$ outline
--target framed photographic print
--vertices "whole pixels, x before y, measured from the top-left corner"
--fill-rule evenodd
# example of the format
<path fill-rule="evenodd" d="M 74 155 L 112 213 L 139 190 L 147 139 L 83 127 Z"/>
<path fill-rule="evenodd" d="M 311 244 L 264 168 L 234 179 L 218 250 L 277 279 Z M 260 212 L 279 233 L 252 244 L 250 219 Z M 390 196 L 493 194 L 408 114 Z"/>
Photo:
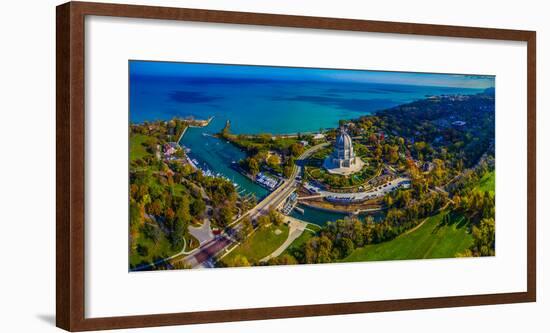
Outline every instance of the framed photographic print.
<path fill-rule="evenodd" d="M 72 331 L 202 323 L 523 302 L 536 301 L 535 133 L 536 33 L 525 31 L 127 5 L 72 2 L 57 7 L 57 326 Z"/>

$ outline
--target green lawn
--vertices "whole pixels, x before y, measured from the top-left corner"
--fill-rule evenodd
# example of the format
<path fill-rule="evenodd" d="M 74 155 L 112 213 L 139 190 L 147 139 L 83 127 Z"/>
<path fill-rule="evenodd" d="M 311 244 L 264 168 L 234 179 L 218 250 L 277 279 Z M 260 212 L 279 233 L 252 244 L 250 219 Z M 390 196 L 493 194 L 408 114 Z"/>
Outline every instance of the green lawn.
<path fill-rule="evenodd" d="M 319 225 L 312 223 L 308 223 L 306 227 L 306 228 L 311 230 L 317 232 L 321 230 L 321 227 Z"/>
<path fill-rule="evenodd" d="M 247 258 L 249 262 L 256 262 L 270 254 L 278 248 L 288 237 L 288 226 L 284 225 L 278 226 L 270 225 L 272 226 L 260 228 L 253 233 L 249 239 L 248 239 L 225 257 L 223 259 L 224 262 L 229 262 L 238 255 L 241 255 Z M 276 234 L 276 233 L 277 228 L 282 233 Z"/>
<path fill-rule="evenodd" d="M 348 262 L 389 260 L 412 259 L 439 258 L 446 258 L 453 257 L 458 253 L 462 252 L 470 247 L 473 242 L 473 238 L 468 230 L 468 226 L 463 216 L 451 213 L 445 211 L 429 218 L 424 224 L 417 229 L 407 234 L 402 234 L 393 240 L 356 249 L 350 256 L 346 257 L 343 261 Z M 448 214 L 450 214 L 450 222 L 444 224 L 443 219 Z"/>
<path fill-rule="evenodd" d="M 303 230 L 305 231 L 289 245 L 289 247 L 280 255 L 290 254 L 291 256 L 295 249 L 298 249 L 311 238 L 314 237 L 314 233 L 311 232 L 307 230 Z"/>
<path fill-rule="evenodd" d="M 493 195 L 495 192 L 495 170 L 484 175 L 481 179 L 477 188 L 481 191 L 488 191 L 492 193 Z"/>
<path fill-rule="evenodd" d="M 141 134 L 131 134 L 130 139 L 130 160 L 133 161 L 142 158 L 150 154 L 146 151 L 144 144 L 143 146 L 143 144 L 150 140 L 154 139 L 150 137 L 149 136 Z"/>

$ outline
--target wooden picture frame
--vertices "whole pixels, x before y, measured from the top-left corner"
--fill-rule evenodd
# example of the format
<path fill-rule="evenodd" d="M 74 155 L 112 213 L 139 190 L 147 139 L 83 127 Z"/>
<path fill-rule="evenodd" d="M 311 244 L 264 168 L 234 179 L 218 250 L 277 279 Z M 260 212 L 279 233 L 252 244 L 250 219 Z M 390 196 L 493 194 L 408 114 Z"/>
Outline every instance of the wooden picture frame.
<path fill-rule="evenodd" d="M 126 328 L 283 318 L 436 308 L 527 302 L 536 302 L 536 55 L 536 32 L 526 31 L 359 20 L 190 9 L 79 2 L 70 2 L 57 7 L 56 66 L 57 81 L 56 86 L 56 145 L 57 151 L 56 166 L 56 322 L 58 327 L 71 331 Z M 96 318 L 85 318 L 84 268 L 85 256 L 84 231 L 85 192 L 84 171 L 86 166 L 85 145 L 84 62 L 85 58 L 84 19 L 88 15 L 250 25 L 385 33 L 514 41 L 527 42 L 527 122 L 528 126 L 527 149 L 527 271 L 527 288 L 526 292 L 360 302 L 227 310 Z"/>

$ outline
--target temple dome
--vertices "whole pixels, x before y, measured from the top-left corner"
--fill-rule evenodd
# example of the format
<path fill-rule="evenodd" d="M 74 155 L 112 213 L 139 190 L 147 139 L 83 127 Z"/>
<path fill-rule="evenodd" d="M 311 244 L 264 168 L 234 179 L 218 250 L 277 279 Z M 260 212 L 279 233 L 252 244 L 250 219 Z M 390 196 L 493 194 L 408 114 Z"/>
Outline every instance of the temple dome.
<path fill-rule="evenodd" d="M 349 175 L 362 169 L 364 163 L 360 158 L 356 157 L 354 150 L 351 136 L 347 132 L 345 128 L 341 127 L 335 141 L 333 153 L 325 160 L 324 165 L 325 168 L 329 173 L 345 175 Z"/>
<path fill-rule="evenodd" d="M 339 134 L 335 142 L 335 151 L 337 159 L 350 159 L 355 157 L 353 149 L 352 139 L 349 135 L 345 130 L 341 129 Z"/>

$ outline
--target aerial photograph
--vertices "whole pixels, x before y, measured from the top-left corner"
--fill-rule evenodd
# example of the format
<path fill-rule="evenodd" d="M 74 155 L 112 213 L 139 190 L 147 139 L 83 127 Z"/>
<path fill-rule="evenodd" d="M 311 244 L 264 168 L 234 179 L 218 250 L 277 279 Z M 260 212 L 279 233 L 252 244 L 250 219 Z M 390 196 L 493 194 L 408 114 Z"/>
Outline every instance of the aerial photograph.
<path fill-rule="evenodd" d="M 480 74 L 429 73 L 241 65 L 129 60 L 129 74 L 128 265 L 129 272 L 163 270 L 431 259 L 468 260 L 463 258 L 495 256 L 495 76 Z"/>

